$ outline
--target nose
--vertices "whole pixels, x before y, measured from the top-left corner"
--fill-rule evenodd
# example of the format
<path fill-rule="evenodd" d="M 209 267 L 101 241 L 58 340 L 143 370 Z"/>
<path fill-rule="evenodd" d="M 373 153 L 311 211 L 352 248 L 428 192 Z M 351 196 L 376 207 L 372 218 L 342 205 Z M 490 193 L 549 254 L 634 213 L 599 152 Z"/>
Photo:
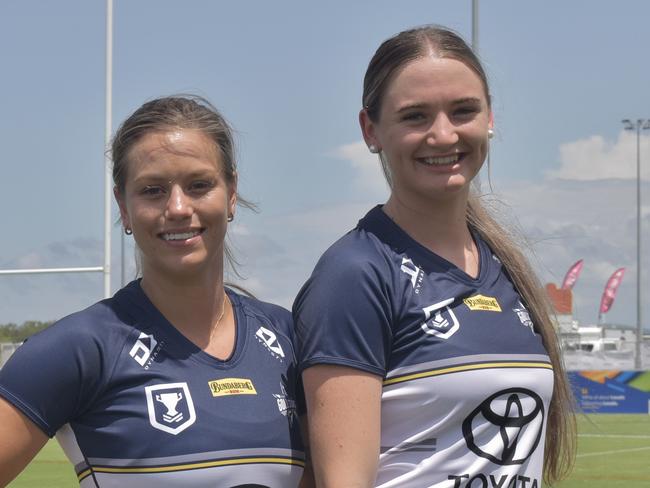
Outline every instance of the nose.
<path fill-rule="evenodd" d="M 452 145 L 458 142 L 458 136 L 455 125 L 453 123 L 449 118 L 446 113 L 440 112 L 435 118 L 429 128 L 427 136 L 427 143 L 431 145 Z"/>
<path fill-rule="evenodd" d="M 171 188 L 165 212 L 167 218 L 174 219 L 182 219 L 191 216 L 193 212 L 192 200 L 183 190 L 179 185 L 175 184 Z"/>

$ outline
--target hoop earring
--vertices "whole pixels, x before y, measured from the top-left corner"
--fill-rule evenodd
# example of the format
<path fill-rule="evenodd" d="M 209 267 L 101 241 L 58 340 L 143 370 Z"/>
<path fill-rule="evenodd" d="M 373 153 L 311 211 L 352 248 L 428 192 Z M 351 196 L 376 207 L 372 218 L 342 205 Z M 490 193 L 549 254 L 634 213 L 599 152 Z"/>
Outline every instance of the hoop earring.
<path fill-rule="evenodd" d="M 370 144 L 368 147 L 370 153 L 376 154 L 380 152 L 379 148 L 375 145 L 374 144 Z"/>
<path fill-rule="evenodd" d="M 227 222 L 231 223 L 234 219 L 234 215 L 230 214 L 229 214 L 227 218 Z"/>
<path fill-rule="evenodd" d="M 124 233 L 127 235 L 132 235 L 133 233 L 132 229 L 128 227 L 125 227 L 124 229 Z"/>

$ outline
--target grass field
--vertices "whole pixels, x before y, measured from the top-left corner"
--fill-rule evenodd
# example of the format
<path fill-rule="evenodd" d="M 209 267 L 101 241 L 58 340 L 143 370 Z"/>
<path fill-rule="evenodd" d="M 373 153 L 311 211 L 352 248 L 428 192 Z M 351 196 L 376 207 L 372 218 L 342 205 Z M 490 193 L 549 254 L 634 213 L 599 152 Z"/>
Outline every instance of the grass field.
<path fill-rule="evenodd" d="M 562 488 L 613 488 L 620 487 L 633 488 L 650 487 L 650 415 L 640 414 L 636 415 L 598 414 L 579 416 L 578 429 L 579 433 L 576 465 L 570 478 L 558 485 Z"/>
<path fill-rule="evenodd" d="M 561 488 L 614 488 L 618 487 L 635 488 L 650 488 L 650 415 L 622 415 L 604 414 L 583 416 L 579 418 L 578 456 L 575 469 L 571 477 L 557 486 Z M 30 465 L 9 487 L 14 488 L 67 488 L 77 486 L 76 477 L 71 466 L 56 443 L 51 440 Z"/>

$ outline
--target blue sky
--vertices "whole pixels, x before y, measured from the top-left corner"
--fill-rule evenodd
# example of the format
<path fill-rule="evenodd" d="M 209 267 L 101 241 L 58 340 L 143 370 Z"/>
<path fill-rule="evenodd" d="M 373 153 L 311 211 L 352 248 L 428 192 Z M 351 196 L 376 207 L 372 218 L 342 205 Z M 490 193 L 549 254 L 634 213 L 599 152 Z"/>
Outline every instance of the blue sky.
<path fill-rule="evenodd" d="M 262 298 L 288 306 L 323 250 L 388 194 L 376 162 L 363 147 L 357 122 L 363 72 L 379 42 L 402 29 L 426 23 L 439 23 L 457 30 L 469 41 L 471 34 L 471 1 L 301 1 L 255 2 L 140 0 L 114 0 L 114 126 L 147 99 L 180 92 L 199 93 L 214 102 L 237 129 L 241 193 L 260 205 L 260 214 L 240 210 L 231 237 L 247 280 L 242 283 Z M 560 282 L 571 263 L 585 258 L 584 272 L 574 288 L 576 318 L 593 323 L 606 279 L 618 266 L 629 268 L 607 320 L 617 323 L 635 324 L 635 136 L 622 130 L 621 118 L 650 117 L 650 66 L 646 38 L 650 4 L 642 0 L 521 2 L 513 0 L 482 0 L 480 10 L 479 52 L 490 77 L 496 126 L 490 179 L 498 209 L 527 236 L 534 254 L 533 261 L 543 281 Z M 0 269 L 101 265 L 103 261 L 104 1 L 23 0 L 0 2 L 0 44 L 2 108 L 0 115 L 0 204 L 4 210 Z M 101 274 L 44 276 L 0 276 L 0 323 L 57 319 L 102 298 Z M 642 138 L 644 246 L 650 250 L 650 133 Z M 119 288 L 119 230 L 116 225 L 113 249 L 114 289 Z M 644 291 L 650 282 L 650 252 L 644 252 Z M 128 275 L 134 275 L 132 242 L 128 240 Z M 645 324 L 650 324 L 649 292 L 644 292 Z M 486 173 L 482 174 L 483 191 L 489 191 Z"/>

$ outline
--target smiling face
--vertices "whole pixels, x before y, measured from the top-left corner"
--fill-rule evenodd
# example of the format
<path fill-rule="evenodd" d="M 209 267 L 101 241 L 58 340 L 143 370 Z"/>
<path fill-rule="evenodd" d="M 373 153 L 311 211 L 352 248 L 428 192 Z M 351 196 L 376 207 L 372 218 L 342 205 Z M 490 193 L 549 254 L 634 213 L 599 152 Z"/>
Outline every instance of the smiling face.
<path fill-rule="evenodd" d="M 233 214 L 236 201 L 236 182 L 228 183 L 225 178 L 220 155 L 214 143 L 199 130 L 179 129 L 160 132 L 149 132 L 133 145 L 127 156 L 128 164 L 123 192 L 115 191 L 125 227 L 131 228 L 135 239 L 142 253 L 143 279 L 150 279 L 151 275 L 172 277 L 195 276 L 202 272 L 222 272 L 224 244 L 228 216 Z"/>
<path fill-rule="evenodd" d="M 381 109 L 376 121 L 371 121 L 365 109 L 359 115 L 366 144 L 372 144 L 381 149 L 390 169 L 393 195 L 405 203 L 416 205 L 443 198 L 466 198 L 469 184 L 479 171 L 487 155 L 488 141 L 487 130 L 492 127 L 492 117 L 483 83 L 477 74 L 465 64 L 454 59 L 428 56 L 418 58 L 410 62 L 394 75 L 381 100 Z"/>

